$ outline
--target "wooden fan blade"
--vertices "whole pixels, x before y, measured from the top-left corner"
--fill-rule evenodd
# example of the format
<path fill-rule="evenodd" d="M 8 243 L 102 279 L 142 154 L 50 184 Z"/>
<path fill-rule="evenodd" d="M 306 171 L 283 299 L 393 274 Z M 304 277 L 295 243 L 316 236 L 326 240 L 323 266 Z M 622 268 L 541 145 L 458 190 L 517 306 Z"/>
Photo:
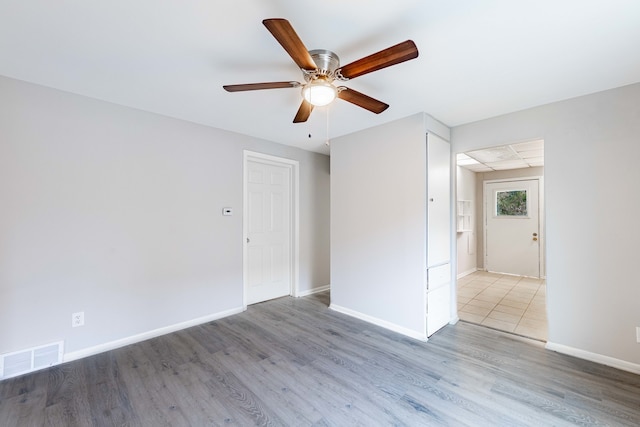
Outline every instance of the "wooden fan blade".
<path fill-rule="evenodd" d="M 347 79 L 352 79 L 359 76 L 413 59 L 418 57 L 418 51 L 415 44 L 412 40 L 408 40 L 348 64 L 342 67 L 337 70 L 341 76 Z"/>
<path fill-rule="evenodd" d="M 307 49 L 287 19 L 277 18 L 272 19 L 266 19 L 262 22 L 287 52 L 296 64 L 301 68 L 307 70 L 315 70 L 317 67 Z"/>
<path fill-rule="evenodd" d="M 293 121 L 293 123 L 297 123 L 306 122 L 308 119 L 314 107 L 312 104 L 303 99 L 303 100 L 299 108 Z"/>
<path fill-rule="evenodd" d="M 374 113 L 379 114 L 387 109 L 389 105 L 352 89 L 347 88 L 343 86 L 339 88 L 338 98 L 339 98 L 356 105 L 368 110 Z"/>
<path fill-rule="evenodd" d="M 268 89 L 289 88 L 293 88 L 300 87 L 301 83 L 293 81 L 287 82 L 276 82 L 254 83 L 245 84 L 227 85 L 222 86 L 226 91 L 231 92 L 245 91 L 258 90 Z"/>

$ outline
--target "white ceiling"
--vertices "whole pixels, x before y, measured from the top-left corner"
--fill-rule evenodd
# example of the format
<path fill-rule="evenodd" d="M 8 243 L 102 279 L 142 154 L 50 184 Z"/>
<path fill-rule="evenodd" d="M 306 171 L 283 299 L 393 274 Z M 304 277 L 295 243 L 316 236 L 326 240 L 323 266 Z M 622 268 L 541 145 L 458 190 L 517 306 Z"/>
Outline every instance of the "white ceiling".
<path fill-rule="evenodd" d="M 457 165 L 475 172 L 486 172 L 544 166 L 544 140 L 531 141 L 508 145 L 494 147 L 457 154 Z"/>
<path fill-rule="evenodd" d="M 0 0 L 0 75 L 15 78 L 161 114 L 328 154 L 324 140 L 424 111 L 448 125 L 453 126 L 640 81 L 640 0 L 516 0 L 362 0 L 309 2 L 297 0 L 236 0 L 227 2 L 208 0 L 118 0 L 102 1 Z M 421 55 L 417 59 L 354 79 L 345 85 L 391 105 L 379 116 L 338 99 L 328 108 L 316 108 L 307 124 L 291 123 L 300 102 L 299 89 L 281 89 L 227 94 L 222 88 L 223 84 L 292 80 L 301 81 L 301 72 L 260 21 L 275 17 L 288 18 L 308 49 L 329 49 L 339 54 L 343 65 L 407 39 L 415 40 Z"/>

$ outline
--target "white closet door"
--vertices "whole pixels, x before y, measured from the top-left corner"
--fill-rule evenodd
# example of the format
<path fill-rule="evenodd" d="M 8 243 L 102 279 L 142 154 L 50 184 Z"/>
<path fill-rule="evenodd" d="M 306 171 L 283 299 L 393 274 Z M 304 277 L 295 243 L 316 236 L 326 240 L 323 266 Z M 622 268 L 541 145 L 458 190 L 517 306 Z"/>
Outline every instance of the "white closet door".
<path fill-rule="evenodd" d="M 430 336 L 449 323 L 450 319 L 450 311 L 451 297 L 450 286 L 449 283 L 446 285 L 438 288 L 434 290 L 430 290 L 427 295 L 427 336 Z"/>
<path fill-rule="evenodd" d="M 432 134 L 427 134 L 427 241 L 427 267 L 435 266 L 449 262 L 450 258 L 450 144 L 442 139 Z"/>
<path fill-rule="evenodd" d="M 426 328 L 427 336 L 431 335 L 450 322 L 451 291 L 450 248 L 450 144 L 437 136 L 428 133 L 427 138 L 427 286 L 426 310 L 427 314 Z"/>

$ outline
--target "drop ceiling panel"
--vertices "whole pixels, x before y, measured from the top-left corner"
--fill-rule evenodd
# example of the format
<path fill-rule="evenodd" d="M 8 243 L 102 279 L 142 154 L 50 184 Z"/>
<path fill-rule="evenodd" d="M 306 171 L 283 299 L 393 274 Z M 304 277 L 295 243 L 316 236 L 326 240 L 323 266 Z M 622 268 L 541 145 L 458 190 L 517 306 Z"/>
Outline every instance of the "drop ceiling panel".
<path fill-rule="evenodd" d="M 520 160 L 509 160 L 505 161 L 493 162 L 486 163 L 487 166 L 495 170 L 501 170 L 514 169 L 525 168 L 529 166 L 525 161 L 518 159 Z"/>
<path fill-rule="evenodd" d="M 479 162 L 486 163 L 502 161 L 520 159 L 520 158 L 510 146 L 502 146 L 500 147 L 495 147 L 482 150 L 477 150 L 466 153 L 469 156 L 479 161 Z"/>
<path fill-rule="evenodd" d="M 544 166 L 544 140 L 537 140 L 528 142 L 502 146 L 493 147 L 481 150 L 475 150 L 470 152 L 457 154 L 457 162 L 458 166 L 464 167 L 475 172 L 485 172 L 499 170 L 521 169 L 522 168 Z"/>
<path fill-rule="evenodd" d="M 511 145 L 515 151 L 519 152 L 533 150 L 542 150 L 544 147 L 544 141 L 542 140 L 536 140 L 534 141 L 533 141 L 521 143 Z"/>
<path fill-rule="evenodd" d="M 538 150 L 522 151 L 518 152 L 518 155 L 523 159 L 536 158 L 543 157 L 544 150 L 540 149 Z"/>

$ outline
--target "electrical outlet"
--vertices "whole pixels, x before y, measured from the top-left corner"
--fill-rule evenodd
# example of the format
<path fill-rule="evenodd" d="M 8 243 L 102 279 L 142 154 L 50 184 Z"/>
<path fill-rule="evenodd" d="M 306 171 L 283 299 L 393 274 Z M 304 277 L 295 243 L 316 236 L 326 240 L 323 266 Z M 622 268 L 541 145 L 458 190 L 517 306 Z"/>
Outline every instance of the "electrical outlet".
<path fill-rule="evenodd" d="M 72 327 L 77 327 L 84 326 L 84 312 L 78 312 L 72 314 Z"/>

